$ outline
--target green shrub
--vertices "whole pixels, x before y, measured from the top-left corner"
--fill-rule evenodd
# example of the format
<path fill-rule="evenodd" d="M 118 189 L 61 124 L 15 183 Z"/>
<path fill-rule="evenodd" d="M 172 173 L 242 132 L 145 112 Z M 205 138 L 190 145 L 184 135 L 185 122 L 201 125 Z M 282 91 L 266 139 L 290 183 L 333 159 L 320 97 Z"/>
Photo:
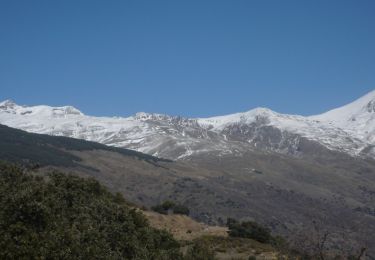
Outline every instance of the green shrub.
<path fill-rule="evenodd" d="M 166 201 L 161 204 L 151 207 L 152 210 L 161 214 L 167 214 L 170 212 L 174 214 L 176 214 L 189 215 L 190 211 L 189 210 L 186 206 L 179 204 L 177 204 L 171 201 Z"/>
<path fill-rule="evenodd" d="M 189 248 L 187 254 L 185 255 L 185 259 L 188 260 L 213 260 L 215 259 L 214 255 L 214 251 L 205 243 L 201 241 L 195 241 L 193 245 Z"/>
<path fill-rule="evenodd" d="M 262 243 L 270 243 L 272 239 L 271 233 L 268 229 L 253 221 L 239 222 L 233 219 L 229 218 L 227 221 L 227 225 L 229 229 L 229 236 L 234 237 L 250 238 Z"/>
<path fill-rule="evenodd" d="M 173 212 L 174 214 L 189 215 L 190 211 L 189 210 L 186 206 L 180 205 L 179 204 L 177 205 L 173 208 Z"/>
<path fill-rule="evenodd" d="M 175 207 L 175 203 L 171 201 L 166 201 L 160 206 L 164 207 L 162 208 L 167 211 L 174 208 Z"/>
<path fill-rule="evenodd" d="M 143 214 L 128 205 L 119 194 L 114 195 L 109 192 L 94 179 L 84 179 L 59 173 L 52 173 L 46 178 L 31 175 L 14 166 L 0 163 L 0 259 L 182 259 L 179 250 L 179 245 L 169 233 L 151 228 Z"/>
<path fill-rule="evenodd" d="M 165 210 L 161 205 L 157 205 L 152 207 L 151 206 L 151 210 L 152 210 L 160 214 L 164 214 L 164 215 L 168 214 L 168 210 Z"/>

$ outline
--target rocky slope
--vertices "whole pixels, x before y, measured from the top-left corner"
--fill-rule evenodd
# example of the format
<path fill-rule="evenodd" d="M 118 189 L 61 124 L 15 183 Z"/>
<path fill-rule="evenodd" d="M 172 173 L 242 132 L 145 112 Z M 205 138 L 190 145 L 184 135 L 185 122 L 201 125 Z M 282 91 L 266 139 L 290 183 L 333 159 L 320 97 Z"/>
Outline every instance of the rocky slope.
<path fill-rule="evenodd" d="M 245 220 L 251 219 L 268 226 L 276 233 L 295 238 L 299 235 L 314 232 L 314 222 L 320 224 L 319 228 L 329 231 L 331 243 L 356 248 L 363 246 L 374 249 L 375 211 L 375 162 L 330 150 L 322 146 L 312 147 L 310 143 L 304 144 L 312 154 L 314 150 L 318 154 L 313 158 L 303 157 L 297 158 L 278 153 L 259 150 L 249 150 L 236 156 L 229 154 L 222 154 L 219 158 L 214 154 L 198 154 L 189 156 L 182 161 L 159 160 L 151 156 L 76 139 L 29 133 L 0 125 L 0 160 L 10 160 L 33 166 L 34 161 L 45 167 L 37 168 L 40 173 L 48 172 L 52 168 L 82 176 L 94 177 L 114 192 L 120 192 L 133 203 L 150 207 L 167 200 L 175 201 L 187 206 L 190 210 L 192 217 L 207 224 L 223 224 L 228 217 Z"/>
<path fill-rule="evenodd" d="M 76 108 L 69 106 L 60 107 L 40 106 L 21 106 L 9 100 L 0 103 L 0 123 L 6 125 L 31 132 L 78 138 L 114 146 L 132 149 L 156 156 L 173 159 L 184 159 L 199 154 L 213 154 L 221 156 L 226 154 L 241 155 L 250 150 L 258 150 L 269 151 L 296 156 L 311 155 L 313 147 L 321 146 L 333 151 L 343 152 L 353 156 L 374 157 L 373 147 L 375 140 L 375 90 L 353 103 L 317 116 L 306 117 L 295 115 L 280 114 L 265 108 L 258 108 L 242 113 L 209 118 L 186 118 L 156 114 L 140 113 L 126 118 L 118 117 L 97 117 L 85 115 Z"/>

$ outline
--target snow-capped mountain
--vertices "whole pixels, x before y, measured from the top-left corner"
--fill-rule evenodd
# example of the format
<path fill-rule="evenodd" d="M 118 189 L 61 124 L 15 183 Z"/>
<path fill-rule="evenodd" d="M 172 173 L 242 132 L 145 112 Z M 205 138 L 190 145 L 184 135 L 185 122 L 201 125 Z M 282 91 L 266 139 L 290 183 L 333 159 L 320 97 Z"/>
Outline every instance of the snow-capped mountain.
<path fill-rule="evenodd" d="M 346 106 L 328 112 L 321 115 L 306 117 L 295 115 L 280 114 L 265 108 L 257 108 L 243 113 L 207 118 L 187 118 L 156 114 L 140 113 L 126 118 L 118 117 L 97 117 L 85 115 L 77 109 L 70 106 L 59 107 L 41 106 L 21 106 L 9 100 L 0 103 L 0 123 L 12 127 L 22 129 L 30 132 L 65 136 L 84 139 L 114 146 L 128 148 L 166 158 L 179 159 L 203 153 L 230 154 L 239 154 L 250 149 L 257 149 L 299 156 L 303 151 L 302 147 L 308 142 L 320 145 L 334 151 L 344 152 L 354 156 L 365 155 L 373 157 L 372 150 L 375 143 L 375 90 L 365 96 Z"/>
<path fill-rule="evenodd" d="M 369 93 L 361 98 L 345 106 L 327 112 L 321 115 L 313 116 L 309 119 L 318 120 L 327 124 L 327 123 L 336 127 L 343 129 L 347 132 L 352 136 L 368 143 L 375 144 L 375 91 Z"/>

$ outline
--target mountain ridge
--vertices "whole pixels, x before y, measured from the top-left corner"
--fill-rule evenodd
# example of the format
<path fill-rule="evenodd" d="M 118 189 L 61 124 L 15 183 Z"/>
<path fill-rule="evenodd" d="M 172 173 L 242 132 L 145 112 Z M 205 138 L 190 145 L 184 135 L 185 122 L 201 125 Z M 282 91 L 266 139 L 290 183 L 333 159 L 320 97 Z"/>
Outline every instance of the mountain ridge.
<path fill-rule="evenodd" d="M 9 100 L 0 103 L 0 123 L 31 132 L 72 137 L 99 142 L 107 145 L 131 149 L 157 156 L 173 159 L 183 159 L 193 154 L 208 153 L 239 153 L 243 150 L 254 149 L 272 150 L 277 152 L 298 155 L 299 143 L 301 138 L 318 143 L 331 150 L 342 152 L 355 156 L 362 156 L 374 158 L 375 130 L 375 90 L 348 105 L 314 116 L 306 116 L 284 114 L 278 113 L 267 108 L 256 108 L 245 112 L 206 118 L 191 118 L 153 113 L 140 112 L 130 117 L 98 117 L 85 115 L 79 110 L 71 106 L 54 107 L 42 105 L 38 106 L 21 106 Z M 352 115 L 356 115 L 355 121 Z"/>

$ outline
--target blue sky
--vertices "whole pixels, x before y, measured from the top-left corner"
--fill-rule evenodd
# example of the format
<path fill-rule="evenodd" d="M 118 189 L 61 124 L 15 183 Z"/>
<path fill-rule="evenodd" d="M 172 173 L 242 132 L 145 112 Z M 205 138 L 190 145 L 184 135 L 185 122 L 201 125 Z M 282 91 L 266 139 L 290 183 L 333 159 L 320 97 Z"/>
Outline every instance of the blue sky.
<path fill-rule="evenodd" d="M 302 1 L 242 0 L 156 1 L 133 0 L 109 1 L 53 0 L 39 1 L 0 0 L 0 99 L 10 98 L 20 104 L 74 105 L 85 113 L 93 115 L 130 115 L 138 111 L 154 112 L 196 117 L 211 116 L 243 111 L 260 106 L 268 107 L 279 112 L 309 115 L 319 113 L 354 100 L 375 88 L 375 1 L 358 0 Z"/>

